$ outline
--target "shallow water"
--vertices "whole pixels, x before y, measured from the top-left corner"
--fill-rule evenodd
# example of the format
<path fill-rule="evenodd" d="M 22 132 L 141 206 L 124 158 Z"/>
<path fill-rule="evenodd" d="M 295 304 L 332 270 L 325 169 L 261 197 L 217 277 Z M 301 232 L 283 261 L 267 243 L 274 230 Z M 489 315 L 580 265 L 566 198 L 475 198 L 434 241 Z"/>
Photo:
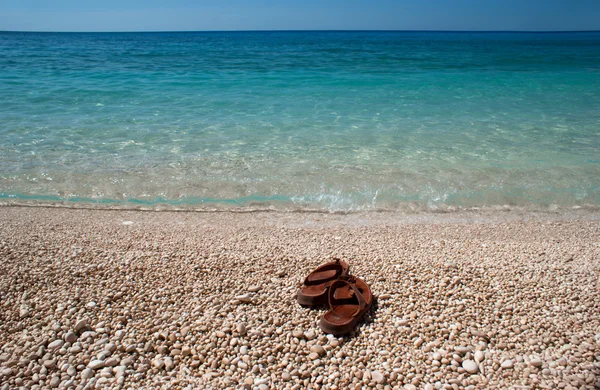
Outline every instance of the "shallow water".
<path fill-rule="evenodd" d="M 0 33 L 0 200 L 109 205 L 120 207 L 249 208 L 313 209 L 327 211 L 386 210 L 443 210 L 459 208 L 502 207 L 545 209 L 600 206 L 600 33 L 437 33 L 391 32 L 237 32 L 233 33 L 130 33 L 90 34 Z"/>

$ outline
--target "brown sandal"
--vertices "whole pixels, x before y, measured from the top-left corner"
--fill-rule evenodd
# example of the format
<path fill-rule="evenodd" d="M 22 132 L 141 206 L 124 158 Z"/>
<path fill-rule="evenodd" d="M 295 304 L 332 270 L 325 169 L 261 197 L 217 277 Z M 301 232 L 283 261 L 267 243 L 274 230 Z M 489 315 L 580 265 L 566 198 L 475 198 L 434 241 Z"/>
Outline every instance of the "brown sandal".
<path fill-rule="evenodd" d="M 372 304 L 373 299 L 371 291 L 368 285 L 362 279 L 353 277 L 339 279 L 332 283 L 329 289 L 329 300 L 330 310 L 322 316 L 319 325 L 324 332 L 336 335 L 341 335 L 350 332 L 361 319 L 368 310 Z"/>
<path fill-rule="evenodd" d="M 328 293 L 330 285 L 337 279 L 341 277 L 347 277 L 349 272 L 349 265 L 345 262 L 339 259 L 335 259 L 335 261 L 326 263 L 317 268 L 308 275 L 304 281 L 304 286 L 298 291 L 297 298 L 298 302 L 302 305 L 307 306 L 325 305 L 328 301 Z"/>

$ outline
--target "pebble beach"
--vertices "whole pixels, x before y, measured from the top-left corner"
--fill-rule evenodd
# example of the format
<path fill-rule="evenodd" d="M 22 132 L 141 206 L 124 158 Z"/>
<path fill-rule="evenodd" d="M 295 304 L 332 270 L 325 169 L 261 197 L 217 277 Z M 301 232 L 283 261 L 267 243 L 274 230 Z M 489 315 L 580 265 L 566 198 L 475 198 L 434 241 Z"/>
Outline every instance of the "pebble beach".
<path fill-rule="evenodd" d="M 101 388 L 192 389 L 496 389 L 595 389 L 600 388 L 600 219 L 596 216 L 565 218 L 554 216 L 487 218 L 444 216 L 409 220 L 401 215 L 381 213 L 341 215 L 321 213 L 235 212 L 164 212 L 17 207 L 0 207 L 0 389 L 97 389 Z M 316 324 L 326 308 L 307 309 L 298 305 L 294 297 L 305 276 L 316 266 L 335 257 L 348 261 L 352 273 L 369 283 L 377 301 L 357 329 L 343 338 L 324 334 Z"/>

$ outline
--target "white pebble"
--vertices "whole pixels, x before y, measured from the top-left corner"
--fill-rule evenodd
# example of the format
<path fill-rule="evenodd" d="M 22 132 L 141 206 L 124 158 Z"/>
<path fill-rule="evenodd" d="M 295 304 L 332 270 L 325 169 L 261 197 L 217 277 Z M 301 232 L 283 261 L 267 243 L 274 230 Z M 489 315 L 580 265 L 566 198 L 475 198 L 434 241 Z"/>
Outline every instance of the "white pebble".
<path fill-rule="evenodd" d="M 57 339 L 48 345 L 48 349 L 53 350 L 58 349 L 64 345 L 64 341 L 59 339 Z"/>
<path fill-rule="evenodd" d="M 88 368 L 95 370 L 104 367 L 104 360 L 93 360 L 88 364 Z"/>
<path fill-rule="evenodd" d="M 535 357 L 530 360 L 530 364 L 534 367 L 538 368 L 542 366 L 543 364 L 542 360 L 536 357 Z"/>
<path fill-rule="evenodd" d="M 475 352 L 474 357 L 475 361 L 479 363 L 483 361 L 484 360 L 484 356 L 483 352 L 478 350 L 478 351 Z"/>
<path fill-rule="evenodd" d="M 94 376 L 94 371 L 90 368 L 85 368 L 81 374 L 82 379 L 88 379 Z"/>
<path fill-rule="evenodd" d="M 376 383 L 381 384 L 385 382 L 385 378 L 383 374 L 378 371 L 372 371 L 371 374 L 372 379 L 376 382 Z"/>
<path fill-rule="evenodd" d="M 472 374 L 476 374 L 479 370 L 479 368 L 476 362 L 472 360 L 465 360 L 462 362 L 462 366 L 468 373 Z"/>
<path fill-rule="evenodd" d="M 88 327 L 88 323 L 86 319 L 80 319 L 76 324 L 74 328 L 75 333 L 79 333 L 83 330 Z"/>

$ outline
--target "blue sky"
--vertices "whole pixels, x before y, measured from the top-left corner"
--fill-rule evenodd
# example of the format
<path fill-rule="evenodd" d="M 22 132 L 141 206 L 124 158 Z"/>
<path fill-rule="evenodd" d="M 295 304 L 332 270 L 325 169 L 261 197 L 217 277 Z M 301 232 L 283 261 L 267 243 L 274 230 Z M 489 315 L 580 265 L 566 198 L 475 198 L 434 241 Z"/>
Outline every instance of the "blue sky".
<path fill-rule="evenodd" d="M 600 0 L 369 0 L 207 0 L 160 0 L 52 0 L 0 0 L 0 30 L 21 31 L 174 31 L 219 30 L 298 30 L 331 29 L 354 30 L 368 29 L 375 30 L 523 30 L 527 31 L 600 30 Z"/>

